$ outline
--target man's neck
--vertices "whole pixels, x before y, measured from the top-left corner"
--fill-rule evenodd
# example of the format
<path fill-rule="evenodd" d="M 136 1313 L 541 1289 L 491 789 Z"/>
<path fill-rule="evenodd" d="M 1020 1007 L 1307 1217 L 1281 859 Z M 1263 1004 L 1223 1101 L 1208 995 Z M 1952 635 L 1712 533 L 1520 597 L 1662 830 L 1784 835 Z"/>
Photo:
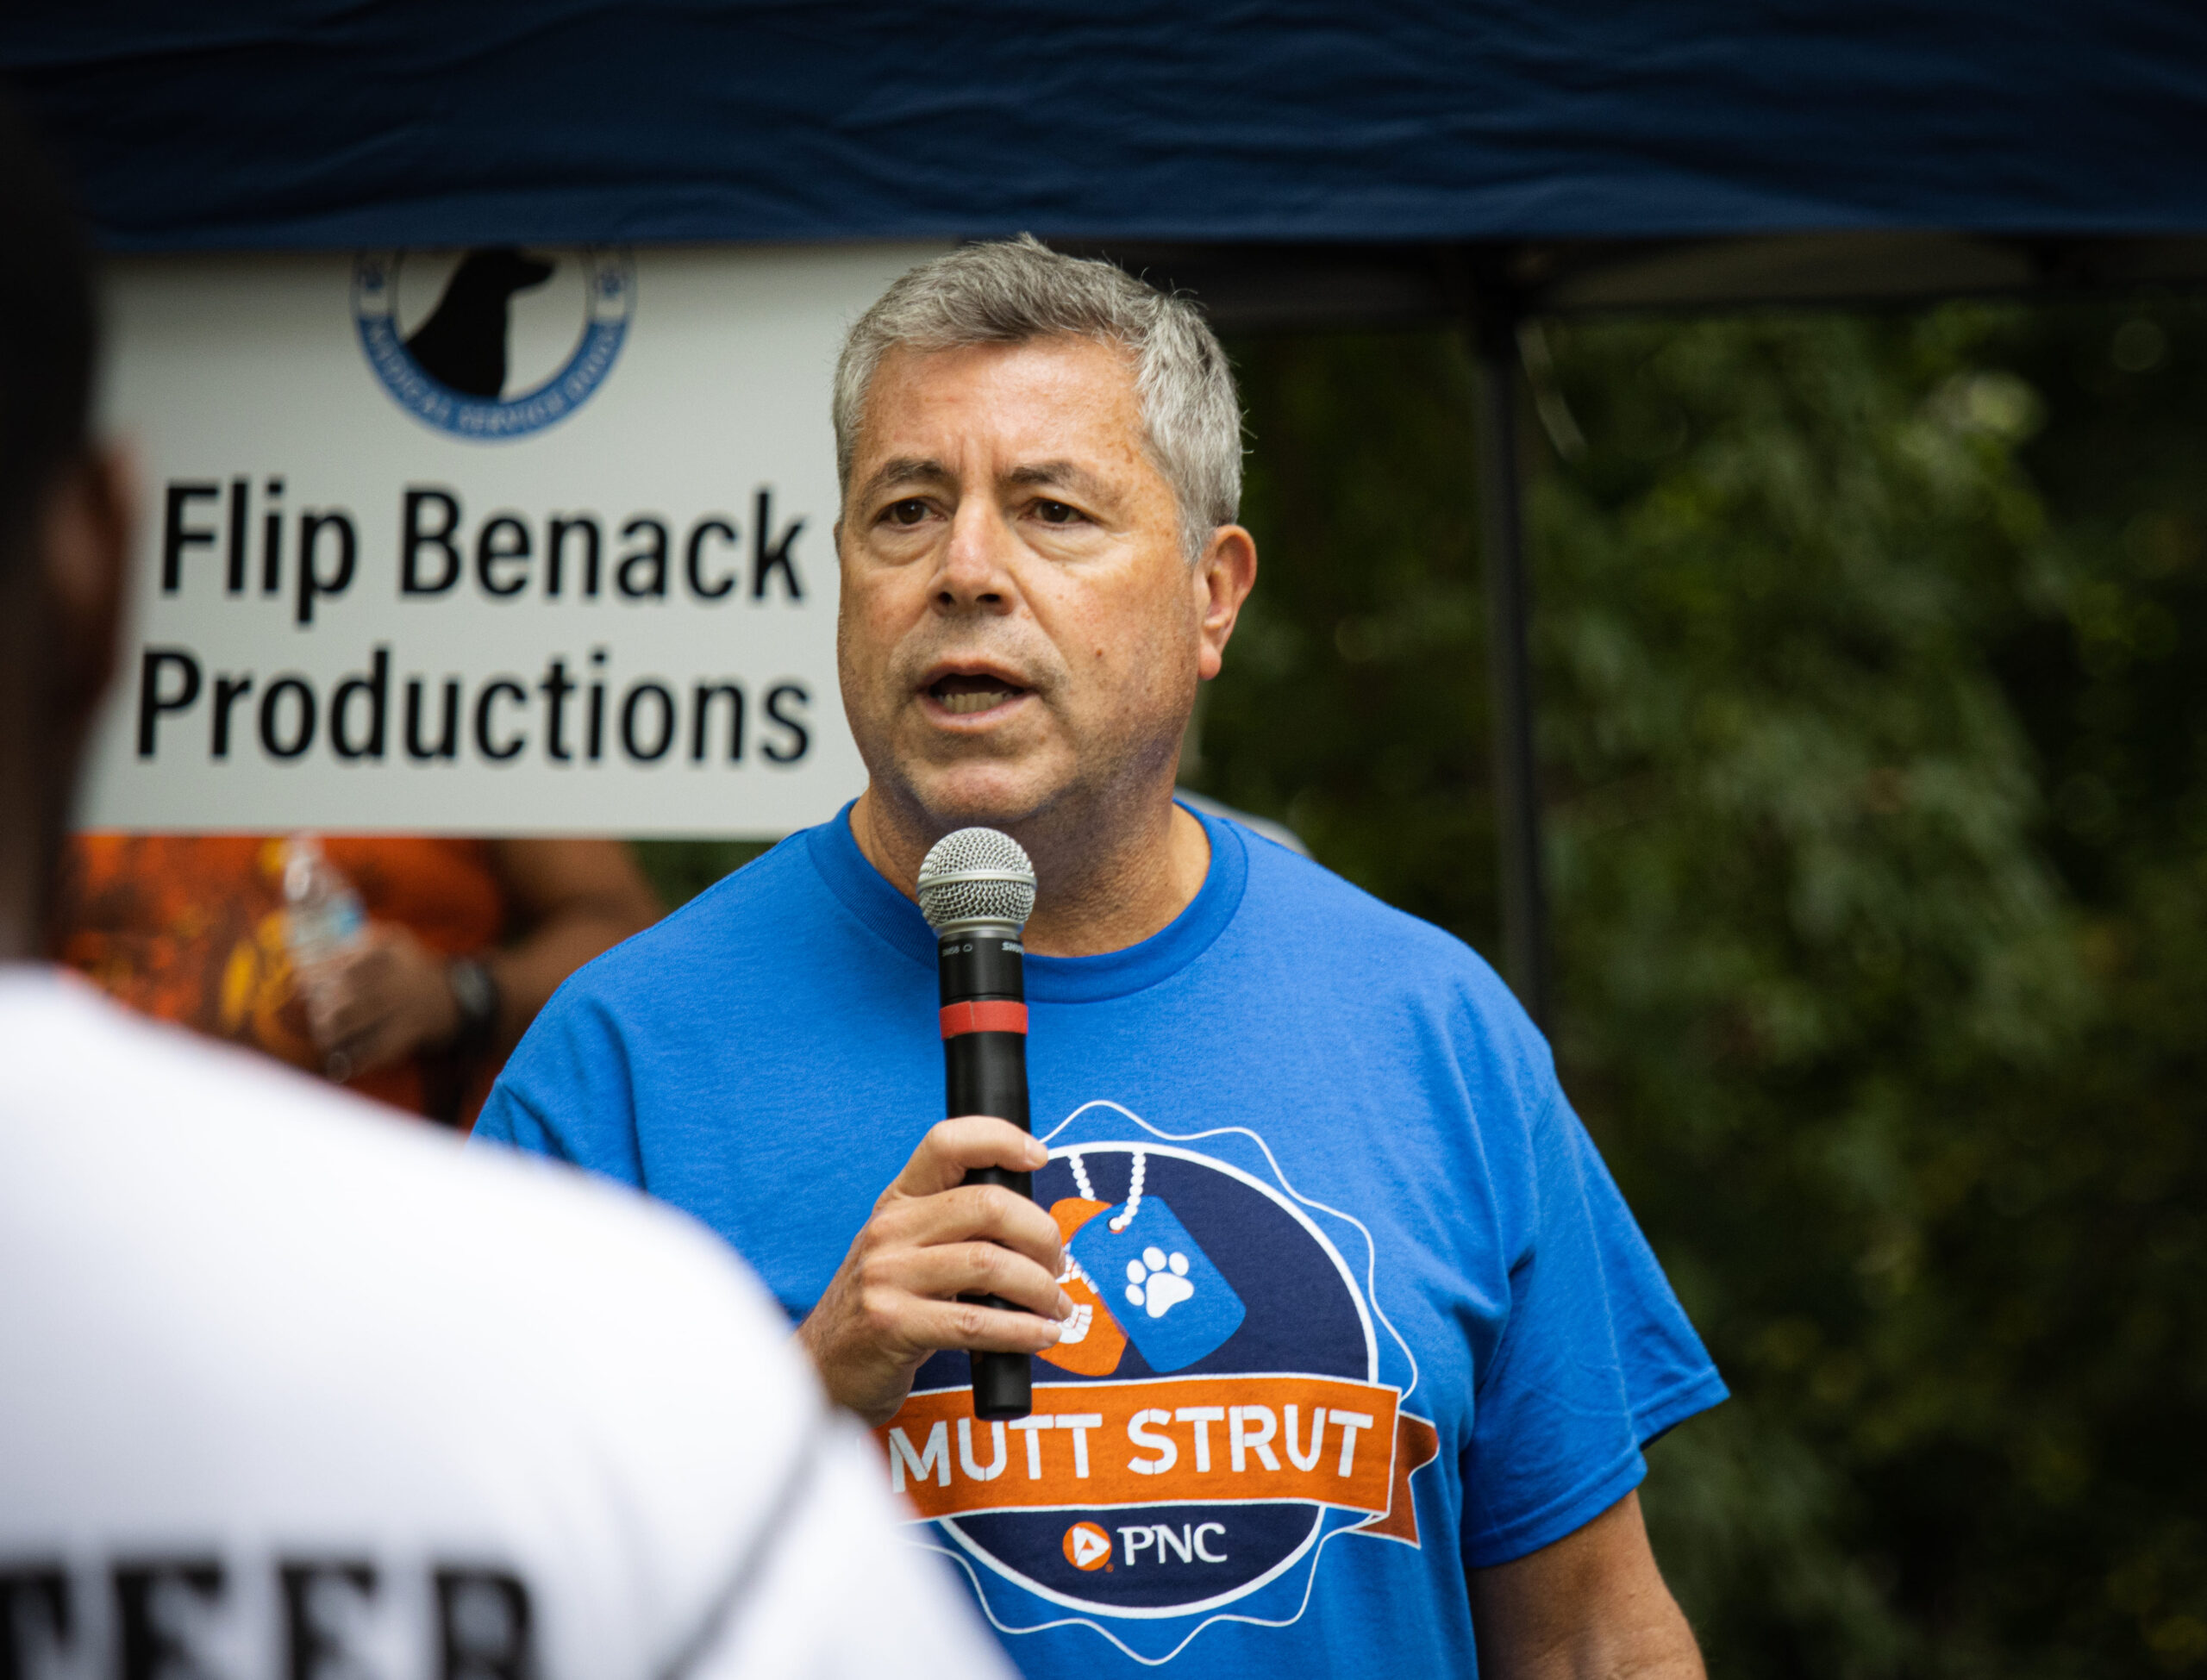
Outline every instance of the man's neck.
<path fill-rule="evenodd" d="M 47 959 L 46 885 L 54 865 L 53 846 L 36 817 L 35 801 L 26 799 L 24 806 L 9 814 L 14 820 L 0 819 L 0 962 L 12 963 Z M 22 787 L 25 778 L 0 778 L 0 786 Z M 0 765 L 7 756 L 0 753 Z"/>
<path fill-rule="evenodd" d="M 22 673 L 29 659 L 18 638 L 10 635 L 0 647 L 0 659 L 10 666 L 0 678 L 0 963 L 44 959 L 46 890 L 54 864 L 58 834 L 46 818 L 52 755 L 51 742 L 40 739 L 40 729 L 57 727 L 39 718 L 35 689 Z M 0 612 L 20 606 L 20 596 L 0 602 Z"/>
<path fill-rule="evenodd" d="M 41 959 L 46 954 L 37 936 L 38 919 L 26 906 L 0 904 L 0 965 Z"/>
<path fill-rule="evenodd" d="M 1125 949 L 1160 932 L 1180 914 L 1199 892 L 1210 866 L 1209 839 L 1200 821 L 1171 800 L 1169 786 L 1157 799 L 1143 801 L 1133 820 L 1109 826 L 1064 816 L 1003 826 L 1028 852 L 1035 867 L 1040 892 L 1022 941 L 1028 952 L 1047 956 L 1090 956 Z M 862 853 L 882 875 L 908 897 L 916 896 L 918 871 L 928 850 L 946 829 L 931 826 L 919 812 L 906 813 L 870 785 L 851 811 L 852 831 Z"/>

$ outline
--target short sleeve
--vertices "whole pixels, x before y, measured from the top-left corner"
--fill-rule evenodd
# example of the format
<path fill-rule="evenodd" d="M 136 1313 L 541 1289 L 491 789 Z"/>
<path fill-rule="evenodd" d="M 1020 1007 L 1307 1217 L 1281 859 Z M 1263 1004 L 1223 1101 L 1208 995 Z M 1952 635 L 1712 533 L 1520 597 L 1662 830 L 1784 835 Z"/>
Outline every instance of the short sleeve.
<path fill-rule="evenodd" d="M 1523 1215 L 1510 1257 L 1509 1315 L 1491 1363 L 1477 1383 L 1471 1440 L 1462 1456 L 1466 1566 L 1481 1569 L 1524 1556 L 1575 1531 L 1635 1489 L 1646 1473 L 1641 1448 L 1665 1428 L 1723 1399 L 1726 1390 L 1584 1128 L 1552 1084 L 1524 1135 L 1527 1152 L 1519 1182 Z"/>
<path fill-rule="evenodd" d="M 635 1122 L 635 1096 L 627 1047 L 611 1015 L 583 984 L 587 969 L 557 991 L 527 1032 L 493 1087 L 472 1134 L 472 1139 L 560 1159 L 634 1186 L 643 1183 Z"/>

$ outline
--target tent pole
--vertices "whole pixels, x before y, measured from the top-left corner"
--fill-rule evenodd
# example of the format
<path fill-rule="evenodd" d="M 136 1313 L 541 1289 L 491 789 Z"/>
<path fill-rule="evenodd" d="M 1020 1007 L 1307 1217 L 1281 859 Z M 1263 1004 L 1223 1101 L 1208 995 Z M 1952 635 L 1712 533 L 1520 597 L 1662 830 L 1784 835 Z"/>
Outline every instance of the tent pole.
<path fill-rule="evenodd" d="M 1487 307 L 1477 309 L 1472 322 L 1478 384 L 1479 484 L 1493 710 L 1492 746 L 1497 798 L 1501 905 L 1506 971 L 1522 1005 L 1541 1031 L 1548 1026 L 1548 923 L 1542 871 L 1541 822 L 1533 740 L 1534 708 L 1528 631 L 1529 601 L 1524 550 L 1517 440 L 1518 398 L 1516 311 Z"/>

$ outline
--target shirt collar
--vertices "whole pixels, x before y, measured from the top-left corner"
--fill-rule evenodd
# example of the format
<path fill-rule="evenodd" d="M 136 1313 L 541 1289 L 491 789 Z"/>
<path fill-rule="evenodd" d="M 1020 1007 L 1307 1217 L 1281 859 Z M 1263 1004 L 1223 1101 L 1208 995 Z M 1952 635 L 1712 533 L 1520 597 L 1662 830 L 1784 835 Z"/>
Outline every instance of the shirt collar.
<path fill-rule="evenodd" d="M 1204 953 L 1232 920 L 1245 890 L 1248 866 L 1245 843 L 1233 824 L 1191 809 L 1209 838 L 1210 860 L 1204 884 L 1196 896 L 1171 923 L 1154 935 L 1121 951 L 1078 958 L 1028 955 L 1025 964 L 1026 990 L 1030 1003 L 1090 1002 L 1141 991 L 1176 975 Z M 826 886 L 861 922 L 901 955 L 930 971 L 935 968 L 935 938 L 917 908 L 880 874 L 860 852 L 850 827 L 851 803 L 828 822 L 810 831 L 804 838 L 812 862 Z"/>

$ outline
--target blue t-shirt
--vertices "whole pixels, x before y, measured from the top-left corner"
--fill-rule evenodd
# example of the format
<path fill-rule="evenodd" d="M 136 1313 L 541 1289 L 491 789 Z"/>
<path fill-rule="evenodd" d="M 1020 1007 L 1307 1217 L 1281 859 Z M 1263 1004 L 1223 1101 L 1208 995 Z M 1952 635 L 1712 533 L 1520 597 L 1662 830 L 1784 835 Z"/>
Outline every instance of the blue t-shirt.
<path fill-rule="evenodd" d="M 1053 1151 L 1035 1191 L 1067 1233 L 1077 1332 L 1035 1365 L 1035 1417 L 1012 1427 L 972 1420 L 965 1355 L 934 1357 L 882 1438 L 891 1480 L 929 1521 L 915 1533 L 955 1563 L 1025 1673 L 1069 1680 L 1186 1658 L 1204 1674 L 1273 1680 L 1365 1672 L 1474 1673 L 1466 1571 L 1521 1557 L 1579 1528 L 1639 1483 L 1643 1443 L 1726 1391 L 1560 1089 L 1546 1045 L 1489 968 L 1466 946 L 1233 823 L 1204 816 L 1212 861 L 1196 900 L 1157 936 L 1105 957 L 1027 959 L 1033 1122 Z M 758 1271 L 794 1321 L 816 1302 L 879 1195 L 943 1109 L 934 940 L 919 913 L 857 850 L 845 815 L 791 839 L 572 977 L 541 1015 L 501 1078 L 476 1132 L 636 1183 L 718 1229 Z"/>

